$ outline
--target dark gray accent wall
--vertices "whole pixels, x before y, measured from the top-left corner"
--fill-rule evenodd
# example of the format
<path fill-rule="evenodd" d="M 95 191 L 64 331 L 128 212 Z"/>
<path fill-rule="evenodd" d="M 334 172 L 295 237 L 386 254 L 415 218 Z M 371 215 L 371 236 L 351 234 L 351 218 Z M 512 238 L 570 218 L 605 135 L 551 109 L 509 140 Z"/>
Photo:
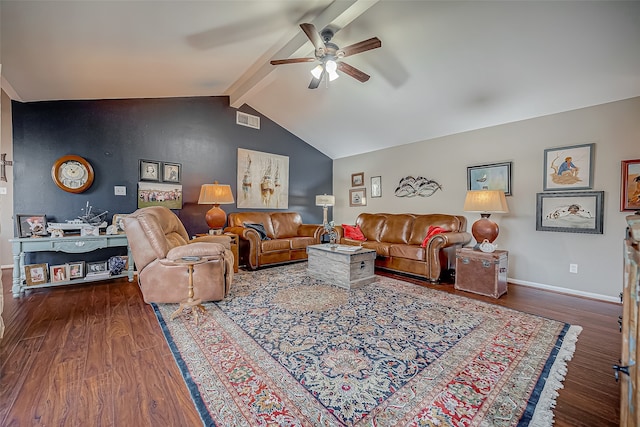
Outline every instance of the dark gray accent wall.
<path fill-rule="evenodd" d="M 184 98 L 72 101 L 54 101 L 23 103 L 12 101 L 14 149 L 14 213 L 19 214 L 46 214 L 49 221 L 62 222 L 80 215 L 87 202 L 96 208 L 109 211 L 108 219 L 115 213 L 129 213 L 137 209 L 137 185 L 140 159 L 181 163 L 184 209 L 176 210 L 191 235 L 208 229 L 203 214 L 212 206 L 196 205 L 201 184 L 217 181 L 231 185 L 236 196 L 237 164 L 237 149 L 241 148 L 289 156 L 289 210 L 300 212 L 305 223 L 321 223 L 323 210 L 315 205 L 315 194 L 332 193 L 332 160 L 286 130 L 246 105 L 239 110 L 261 117 L 261 130 L 236 125 L 236 109 L 230 107 L 228 97 L 192 97 Z M 80 194 L 67 193 L 56 186 L 51 177 L 51 167 L 57 159 L 68 154 L 80 155 L 91 163 L 95 172 L 94 184 L 85 192 Z M 115 185 L 126 186 L 127 196 L 114 196 Z M 225 212 L 237 211 L 236 205 L 223 205 Z"/>

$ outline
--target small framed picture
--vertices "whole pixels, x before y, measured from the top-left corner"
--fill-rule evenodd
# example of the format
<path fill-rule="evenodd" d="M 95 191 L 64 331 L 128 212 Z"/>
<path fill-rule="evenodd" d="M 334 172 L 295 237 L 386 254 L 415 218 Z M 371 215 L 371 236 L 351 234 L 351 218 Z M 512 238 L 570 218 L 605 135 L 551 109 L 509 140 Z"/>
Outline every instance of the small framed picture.
<path fill-rule="evenodd" d="M 69 280 L 69 275 L 68 264 L 62 264 L 60 265 L 50 266 L 50 274 L 51 282 L 60 282 Z"/>
<path fill-rule="evenodd" d="M 107 261 L 100 261 L 96 262 L 87 262 L 86 265 L 86 276 L 94 275 L 99 274 L 103 274 L 108 273 L 108 265 Z"/>
<path fill-rule="evenodd" d="M 371 178 L 371 196 L 372 198 L 376 198 L 381 197 L 381 176 L 376 176 Z"/>
<path fill-rule="evenodd" d="M 15 217 L 17 234 L 19 238 L 46 236 L 48 235 L 46 217 L 45 215 L 36 215 L 16 214 Z"/>
<path fill-rule="evenodd" d="M 363 189 L 351 189 L 350 192 L 350 206 L 354 207 L 355 206 L 366 206 L 366 188 L 361 188 Z"/>
<path fill-rule="evenodd" d="M 139 173 L 140 181 L 153 181 L 160 182 L 160 161 L 144 160 L 139 160 Z"/>
<path fill-rule="evenodd" d="M 37 285 L 47 283 L 48 279 L 48 268 L 47 264 L 33 264 L 24 266 L 25 274 L 26 285 L 29 286 Z"/>
<path fill-rule="evenodd" d="M 589 192 L 573 192 L 569 193 L 559 192 L 537 193 L 537 205 L 536 230 L 541 231 L 569 232 L 578 233 L 603 234 L 604 191 L 593 191 Z"/>
<path fill-rule="evenodd" d="M 359 172 L 361 173 L 356 173 L 351 175 L 351 186 L 354 187 L 359 187 L 364 185 L 364 172 Z"/>
<path fill-rule="evenodd" d="M 123 234 L 125 233 L 124 228 L 124 218 L 129 215 L 127 214 L 114 214 L 112 218 L 112 224 L 117 234 Z"/>
<path fill-rule="evenodd" d="M 544 182 L 543 191 L 554 190 L 581 190 L 593 188 L 594 151 L 595 143 L 586 144 L 546 149 L 544 151 Z"/>
<path fill-rule="evenodd" d="M 506 196 L 511 196 L 511 162 L 498 163 L 467 167 L 467 190 L 500 190 L 504 191 Z"/>
<path fill-rule="evenodd" d="M 68 263 L 69 271 L 69 279 L 79 279 L 84 277 L 85 263 L 84 261 L 76 261 L 78 262 L 74 262 Z"/>
<path fill-rule="evenodd" d="M 180 183 L 181 179 L 181 164 L 177 163 L 173 163 L 165 162 L 163 165 L 163 179 L 162 177 L 163 182 Z"/>
<path fill-rule="evenodd" d="M 92 236 L 99 236 L 99 227 L 97 226 L 84 226 L 80 228 L 81 234 L 81 236 L 87 237 Z"/>
<path fill-rule="evenodd" d="M 622 173 L 621 180 L 621 211 L 640 211 L 640 159 L 634 160 L 623 160 L 621 163 L 621 169 Z"/>

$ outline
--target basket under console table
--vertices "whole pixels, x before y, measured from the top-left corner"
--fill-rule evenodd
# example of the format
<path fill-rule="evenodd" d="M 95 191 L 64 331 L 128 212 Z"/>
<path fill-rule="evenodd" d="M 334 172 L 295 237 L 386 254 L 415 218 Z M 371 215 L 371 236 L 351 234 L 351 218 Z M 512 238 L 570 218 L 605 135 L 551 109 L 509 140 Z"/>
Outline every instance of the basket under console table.
<path fill-rule="evenodd" d="M 14 262 L 12 292 L 14 298 L 18 298 L 28 289 L 85 283 L 100 280 L 107 280 L 126 276 L 131 283 L 134 278 L 134 264 L 127 238 L 125 234 L 114 234 L 112 235 L 86 236 L 58 237 L 23 238 L 10 239 Z M 85 253 L 112 247 L 126 247 L 129 261 L 128 270 L 121 274 L 104 277 L 77 279 L 26 286 L 24 266 L 25 254 L 32 252 L 48 252 Z"/>

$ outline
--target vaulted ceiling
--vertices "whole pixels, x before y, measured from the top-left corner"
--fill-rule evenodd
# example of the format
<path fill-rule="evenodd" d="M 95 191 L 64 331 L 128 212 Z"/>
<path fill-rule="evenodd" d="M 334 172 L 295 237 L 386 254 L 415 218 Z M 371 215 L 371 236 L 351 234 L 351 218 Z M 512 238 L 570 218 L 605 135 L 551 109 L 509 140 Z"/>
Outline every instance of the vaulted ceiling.
<path fill-rule="evenodd" d="M 3 90 L 18 101 L 206 96 L 229 96 L 232 107 L 249 105 L 333 159 L 398 145 L 628 98 L 640 96 L 640 1 L 420 1 L 416 0 L 346 1 L 317 0 L 165 1 L 0 1 L 0 57 Z M 328 25 L 338 30 L 332 41 L 342 47 L 376 36 L 382 41 L 382 47 L 343 59 L 372 77 L 364 84 L 342 73 L 341 78 L 312 90 L 308 88 L 314 63 L 271 66 L 269 60 L 313 56 L 314 47 L 298 26 L 304 22 L 313 23 L 319 31 Z"/>

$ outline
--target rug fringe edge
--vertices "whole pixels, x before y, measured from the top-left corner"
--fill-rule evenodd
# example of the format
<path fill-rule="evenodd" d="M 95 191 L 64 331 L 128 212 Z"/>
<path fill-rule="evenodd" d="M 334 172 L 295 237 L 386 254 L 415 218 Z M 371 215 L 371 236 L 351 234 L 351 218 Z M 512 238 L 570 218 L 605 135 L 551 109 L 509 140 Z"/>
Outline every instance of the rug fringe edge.
<path fill-rule="evenodd" d="M 559 395 L 558 390 L 563 389 L 563 382 L 567 373 L 567 364 L 572 358 L 575 351 L 578 336 L 583 330 L 582 326 L 571 325 L 566 334 L 550 371 L 544 387 L 541 393 L 540 398 L 533 415 L 530 425 L 535 426 L 551 426 L 554 422 L 554 415 L 553 410 L 556 405 L 556 400 Z"/>

